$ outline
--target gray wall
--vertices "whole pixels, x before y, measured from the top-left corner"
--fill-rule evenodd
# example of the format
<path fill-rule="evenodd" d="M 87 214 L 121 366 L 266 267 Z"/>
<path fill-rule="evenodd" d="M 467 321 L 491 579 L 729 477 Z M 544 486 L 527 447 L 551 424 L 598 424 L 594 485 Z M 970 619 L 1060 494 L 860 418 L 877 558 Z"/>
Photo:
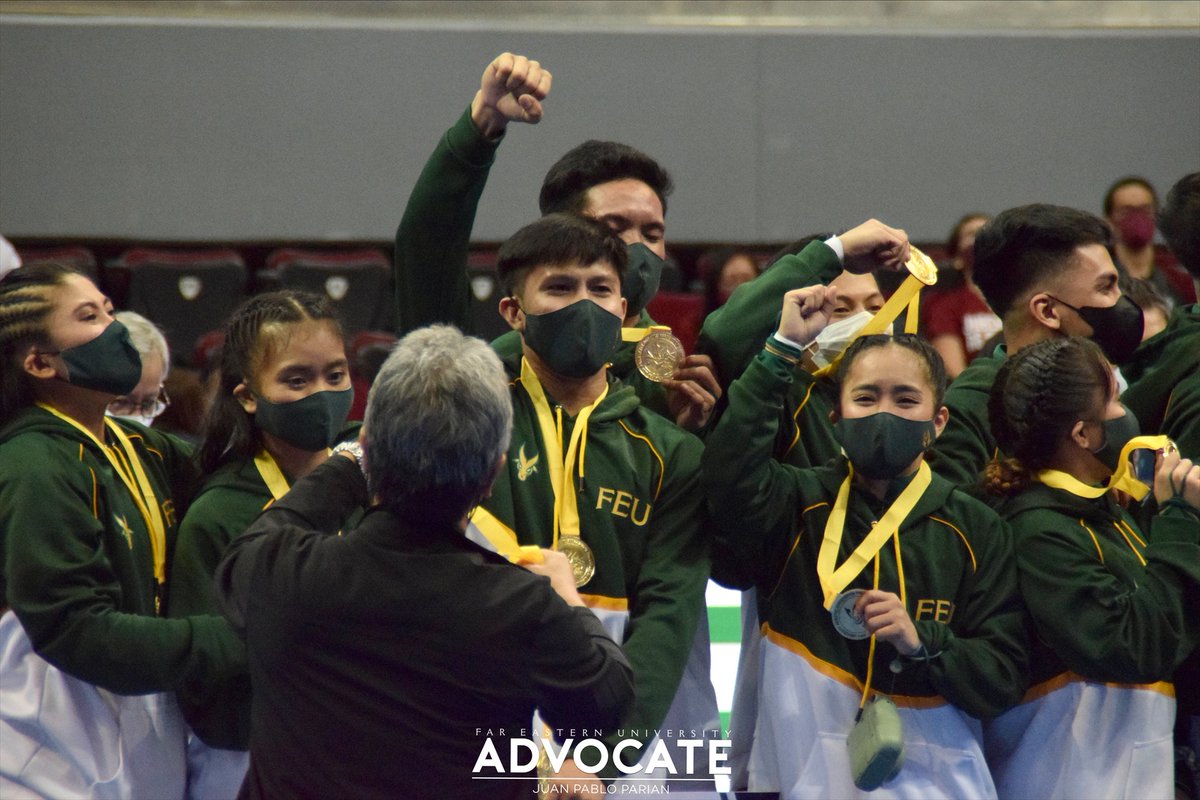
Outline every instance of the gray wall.
<path fill-rule="evenodd" d="M 439 135 L 467 107 L 485 63 L 504 49 L 536 56 L 555 73 L 554 87 L 542 125 L 511 129 L 483 199 L 475 237 L 498 241 L 535 216 L 540 177 L 558 155 L 585 138 L 613 138 L 637 145 L 669 166 L 679 185 L 671 201 L 668 236 L 675 241 L 779 241 L 817 230 L 849 226 L 871 215 L 905 228 L 918 240 L 942 239 L 960 213 L 1044 200 L 1098 211 L 1102 192 L 1115 176 L 1140 173 L 1165 190 L 1180 174 L 1200 168 L 1200 32 L 947 33 L 912 36 L 876 32 L 722 29 L 656 31 L 518 32 L 403 26 L 304 27 L 31 18 L 0 17 L 0 230 L 10 236 L 69 236 L 197 240 L 389 239 L 422 163 Z"/>

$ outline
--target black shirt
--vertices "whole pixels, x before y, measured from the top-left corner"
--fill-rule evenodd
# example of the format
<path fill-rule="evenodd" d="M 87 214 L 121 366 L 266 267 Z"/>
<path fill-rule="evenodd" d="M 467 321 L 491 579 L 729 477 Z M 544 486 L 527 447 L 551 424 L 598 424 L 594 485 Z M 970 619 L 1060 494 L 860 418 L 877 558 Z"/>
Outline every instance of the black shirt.
<path fill-rule="evenodd" d="M 503 763 L 508 763 L 510 737 L 541 738 L 530 726 L 535 706 L 554 728 L 615 728 L 633 697 L 632 672 L 620 649 L 588 609 L 570 607 L 539 577 L 472 543 L 452 527 L 407 522 L 377 507 L 344 536 L 333 535 L 354 507 L 367 504 L 365 480 L 352 460 L 334 457 L 301 480 L 231 545 L 217 571 L 217 593 L 224 612 L 247 643 L 253 691 L 249 770 L 239 798 L 303 798 L 532 797 L 535 780 L 482 780 L 496 770 L 471 773 L 490 734 Z"/>

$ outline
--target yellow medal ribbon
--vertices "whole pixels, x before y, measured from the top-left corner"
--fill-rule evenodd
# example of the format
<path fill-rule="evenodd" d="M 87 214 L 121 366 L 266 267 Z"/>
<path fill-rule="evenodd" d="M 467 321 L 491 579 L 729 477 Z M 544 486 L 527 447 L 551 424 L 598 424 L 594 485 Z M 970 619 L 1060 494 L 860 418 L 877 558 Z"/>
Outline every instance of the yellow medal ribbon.
<path fill-rule="evenodd" d="M 906 265 L 911 272 L 880 310 L 852 337 L 851 342 L 859 337 L 883 333 L 899 316 L 903 309 L 907 309 L 904 332 L 912 334 L 917 332 L 919 321 L 919 293 L 923 286 L 935 284 L 937 279 L 936 265 L 920 250 L 910 245 L 910 258 Z M 815 377 L 822 377 L 835 373 L 843 356 L 839 353 L 829 364 L 813 373 Z"/>
<path fill-rule="evenodd" d="M 668 333 L 672 332 L 670 326 L 658 325 L 655 325 L 643 328 L 627 328 L 623 327 L 621 330 L 621 341 L 635 343 L 649 336 L 651 333 L 659 331 Z"/>
<path fill-rule="evenodd" d="M 561 408 L 557 409 L 557 421 L 551 413 L 549 402 L 537 377 L 527 359 L 522 359 L 521 382 L 533 401 L 549 466 L 550 480 L 555 499 L 553 526 L 553 547 L 557 546 L 559 535 L 580 537 L 580 527 L 575 482 L 572 478 L 577 462 L 581 478 L 584 472 L 583 458 L 586 447 L 586 429 L 589 416 L 608 394 L 608 384 L 593 403 L 579 411 L 565 455 L 563 455 Z"/>
<path fill-rule="evenodd" d="M 544 557 L 539 547 L 535 545 L 521 546 L 518 542 L 515 532 L 487 510 L 477 506 L 469 519 L 494 548 L 498 554 L 517 564 L 536 563 L 543 563 Z"/>
<path fill-rule="evenodd" d="M 1159 435 L 1133 437 L 1122 449 L 1119 458 L 1119 468 L 1103 486 L 1092 486 L 1081 481 L 1068 473 L 1050 469 L 1037 472 L 1036 479 L 1046 485 L 1088 499 L 1099 498 L 1114 489 L 1123 491 L 1140 502 L 1150 491 L 1151 487 L 1137 479 L 1132 472 L 1132 466 L 1129 458 L 1132 452 L 1137 449 L 1164 450 L 1174 449 L 1175 445 L 1167 436 Z"/>
<path fill-rule="evenodd" d="M 165 582 L 166 527 L 156 495 L 136 451 L 126 433 L 110 418 L 104 418 L 105 426 L 117 441 L 120 449 L 108 446 L 77 421 L 44 403 L 38 402 L 38 406 L 71 425 L 99 448 L 124 484 L 143 518 L 151 540 L 154 574 L 159 590 L 156 594 L 155 605 L 158 612 L 161 600 L 161 589 Z"/>
<path fill-rule="evenodd" d="M 869 533 L 840 566 L 835 566 L 843 534 L 850 488 L 854 473 L 851 465 L 847 476 L 841 485 L 826 525 L 817 560 L 817 572 L 824 596 L 824 607 L 828 610 L 835 599 L 877 554 L 888 540 L 897 533 L 899 527 L 914 508 L 931 482 L 932 474 L 928 465 L 923 460 L 914 477 L 878 521 L 872 527 Z"/>
<path fill-rule="evenodd" d="M 906 333 L 916 333 L 919 316 L 919 293 L 924 284 L 914 276 L 910 275 L 874 316 L 852 337 L 851 342 L 860 337 L 883 333 L 899 316 L 902 311 L 907 308 L 907 314 L 904 329 Z M 813 373 L 817 378 L 835 373 L 842 358 L 841 352 L 830 363 Z"/>
<path fill-rule="evenodd" d="M 290 490 L 290 485 L 270 453 L 265 448 L 256 455 L 254 460 L 255 466 L 275 501 L 280 499 Z"/>

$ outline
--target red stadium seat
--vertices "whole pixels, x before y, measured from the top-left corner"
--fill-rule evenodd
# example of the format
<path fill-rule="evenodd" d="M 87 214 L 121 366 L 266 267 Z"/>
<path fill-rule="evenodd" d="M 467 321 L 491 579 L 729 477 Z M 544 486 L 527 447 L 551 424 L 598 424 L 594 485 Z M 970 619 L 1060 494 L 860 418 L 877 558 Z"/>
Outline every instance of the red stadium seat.
<path fill-rule="evenodd" d="M 286 248 L 275 251 L 268 256 L 266 270 L 259 275 L 260 286 L 272 285 L 324 294 L 332 301 L 347 336 L 366 330 L 384 330 L 393 328 L 392 318 L 393 300 L 390 262 L 381 250 L 371 248 L 348 251 L 317 251 Z"/>
<path fill-rule="evenodd" d="M 671 327 L 674 334 L 681 341 L 687 353 L 692 353 L 704 318 L 704 297 L 699 294 L 683 292 L 671 292 L 659 291 L 647 306 L 647 311 L 656 322 Z"/>
<path fill-rule="evenodd" d="M 196 344 L 206 333 L 223 327 L 232 312 L 244 298 L 248 272 L 239 253 L 229 249 L 174 251 L 134 247 L 106 266 L 105 274 L 118 307 L 140 313 L 164 330 L 175 363 L 190 366 Z"/>
<path fill-rule="evenodd" d="M 30 265 L 42 262 L 57 262 L 64 263 L 87 275 L 95 282 L 99 283 L 99 272 L 96 258 L 90 249 L 82 246 L 65 246 L 61 247 L 29 248 L 22 247 L 17 249 L 23 265 Z"/>

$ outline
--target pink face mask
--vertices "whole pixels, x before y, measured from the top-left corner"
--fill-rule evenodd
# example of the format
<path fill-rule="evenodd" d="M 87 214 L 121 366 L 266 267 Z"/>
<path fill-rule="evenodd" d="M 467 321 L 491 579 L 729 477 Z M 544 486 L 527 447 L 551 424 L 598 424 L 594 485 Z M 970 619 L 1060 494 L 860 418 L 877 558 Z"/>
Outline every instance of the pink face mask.
<path fill-rule="evenodd" d="M 1140 249 L 1152 240 L 1155 228 L 1155 221 L 1153 216 L 1149 211 L 1128 211 L 1121 217 L 1118 223 L 1119 232 L 1122 240 L 1129 248 Z"/>

